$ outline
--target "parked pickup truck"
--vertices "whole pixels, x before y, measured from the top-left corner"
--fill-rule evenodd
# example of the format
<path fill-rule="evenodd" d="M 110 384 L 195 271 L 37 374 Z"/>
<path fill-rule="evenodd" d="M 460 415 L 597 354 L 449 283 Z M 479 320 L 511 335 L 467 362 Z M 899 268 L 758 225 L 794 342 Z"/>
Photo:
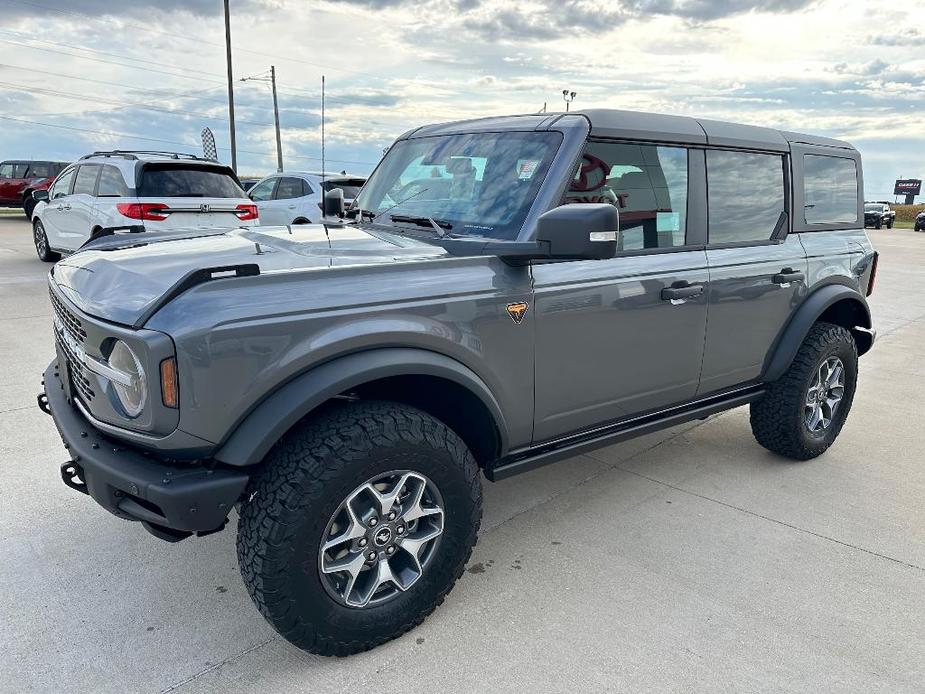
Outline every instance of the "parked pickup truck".
<path fill-rule="evenodd" d="M 49 278 L 57 356 L 45 372 L 39 406 L 53 417 L 70 458 L 61 468 L 62 481 L 120 518 L 139 522 L 156 537 L 172 541 L 222 530 L 232 509 L 238 509 L 237 553 L 244 582 L 261 613 L 289 642 L 314 653 L 344 655 L 372 648 L 413 628 L 439 605 L 462 573 L 475 542 L 482 512 L 482 478 L 497 480 L 677 424 L 748 404 L 751 430 L 759 444 L 784 458 L 808 461 L 836 442 L 854 399 L 859 359 L 875 341 L 866 296 L 872 292 L 878 257 L 864 231 L 860 155 L 845 142 L 743 125 L 621 111 L 592 111 L 492 118 L 416 128 L 395 141 L 345 215 L 339 189 L 326 194 L 324 223 L 284 227 L 177 230 L 100 236 L 53 268 Z"/>
<path fill-rule="evenodd" d="M 865 227 L 873 227 L 880 230 L 885 225 L 888 229 L 892 229 L 895 221 L 896 213 L 888 203 L 865 203 L 864 208 L 864 221 Z"/>

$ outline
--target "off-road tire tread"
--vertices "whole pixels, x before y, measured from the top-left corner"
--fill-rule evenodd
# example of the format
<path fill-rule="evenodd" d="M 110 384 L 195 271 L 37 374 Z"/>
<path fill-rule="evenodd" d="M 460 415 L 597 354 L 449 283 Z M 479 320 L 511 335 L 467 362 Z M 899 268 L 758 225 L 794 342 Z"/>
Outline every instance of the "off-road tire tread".
<path fill-rule="evenodd" d="M 440 605 L 462 574 L 477 540 L 482 510 L 482 496 L 478 465 L 463 441 L 446 425 L 420 410 L 399 403 L 368 401 L 340 407 L 294 428 L 272 450 L 262 470 L 251 483 L 241 509 L 237 539 L 237 554 L 243 580 L 258 609 L 280 634 L 295 645 L 318 654 L 344 656 L 367 650 L 400 636 L 418 625 Z M 391 631 L 363 640 L 346 641 L 318 633 L 314 626 L 289 615 L 285 597 L 273 592 L 272 577 L 283 572 L 285 564 L 272 556 L 272 550 L 284 543 L 288 533 L 284 533 L 282 542 L 273 543 L 270 538 L 270 527 L 285 524 L 285 518 L 294 519 L 324 495 L 329 482 L 345 472 L 352 460 L 362 457 L 378 445 L 398 440 L 445 449 L 463 472 L 470 490 L 472 509 L 469 535 L 464 542 L 468 549 L 452 571 L 452 580 L 428 603 L 408 615 L 407 621 Z"/>
<path fill-rule="evenodd" d="M 851 333 L 843 327 L 819 321 L 812 326 L 787 372 L 779 379 L 767 385 L 765 395 L 750 406 L 750 421 L 752 432 L 758 443 L 770 451 L 795 460 L 809 460 L 822 454 L 836 439 L 845 421 L 844 415 L 831 424 L 832 430 L 826 441 L 814 446 L 807 446 L 804 438 L 801 434 L 802 420 L 802 404 L 804 400 L 809 375 L 819 364 L 823 354 L 828 353 L 831 348 L 843 344 L 849 345 L 853 362 L 851 372 L 857 373 L 857 347 Z M 853 401 L 854 391 L 852 387 L 841 404 L 842 412 L 847 413 Z"/>

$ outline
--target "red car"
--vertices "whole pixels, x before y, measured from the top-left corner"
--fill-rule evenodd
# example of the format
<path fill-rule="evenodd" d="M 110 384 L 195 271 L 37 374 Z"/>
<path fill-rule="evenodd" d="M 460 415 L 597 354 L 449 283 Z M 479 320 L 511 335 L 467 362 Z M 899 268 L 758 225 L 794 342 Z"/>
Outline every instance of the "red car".
<path fill-rule="evenodd" d="M 36 190 L 47 190 L 57 175 L 69 164 L 65 162 L 15 160 L 0 161 L 0 206 L 22 206 L 26 215 L 30 220 L 35 203 L 32 197 L 32 192 Z"/>

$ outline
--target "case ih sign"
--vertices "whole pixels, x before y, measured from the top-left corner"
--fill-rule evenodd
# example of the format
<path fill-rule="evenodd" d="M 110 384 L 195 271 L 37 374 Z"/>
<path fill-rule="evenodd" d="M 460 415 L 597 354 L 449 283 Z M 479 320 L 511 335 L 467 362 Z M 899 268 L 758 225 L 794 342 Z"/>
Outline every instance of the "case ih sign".
<path fill-rule="evenodd" d="M 902 179 L 895 182 L 894 195 L 916 196 L 921 194 L 921 189 L 922 181 L 918 179 Z"/>

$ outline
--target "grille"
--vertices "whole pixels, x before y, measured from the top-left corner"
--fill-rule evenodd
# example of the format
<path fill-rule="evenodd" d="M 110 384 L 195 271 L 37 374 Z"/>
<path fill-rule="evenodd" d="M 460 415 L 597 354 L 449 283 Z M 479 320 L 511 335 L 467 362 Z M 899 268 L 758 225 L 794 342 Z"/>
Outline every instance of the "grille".
<path fill-rule="evenodd" d="M 54 330 L 56 341 L 65 357 L 67 362 L 67 370 L 71 385 L 86 403 L 88 403 L 96 396 L 86 375 L 81 355 L 76 354 L 68 340 L 62 339 L 57 329 Z M 56 323 L 61 326 L 75 342 L 83 344 L 86 339 L 87 334 L 83 327 L 81 322 L 64 304 L 55 294 L 51 292 L 51 302 L 56 318 Z"/>
<path fill-rule="evenodd" d="M 67 307 L 60 298 L 56 296 L 54 292 L 50 292 L 51 303 L 56 316 L 60 322 L 74 339 L 81 343 L 85 341 L 87 334 L 83 328 L 82 323 Z"/>

